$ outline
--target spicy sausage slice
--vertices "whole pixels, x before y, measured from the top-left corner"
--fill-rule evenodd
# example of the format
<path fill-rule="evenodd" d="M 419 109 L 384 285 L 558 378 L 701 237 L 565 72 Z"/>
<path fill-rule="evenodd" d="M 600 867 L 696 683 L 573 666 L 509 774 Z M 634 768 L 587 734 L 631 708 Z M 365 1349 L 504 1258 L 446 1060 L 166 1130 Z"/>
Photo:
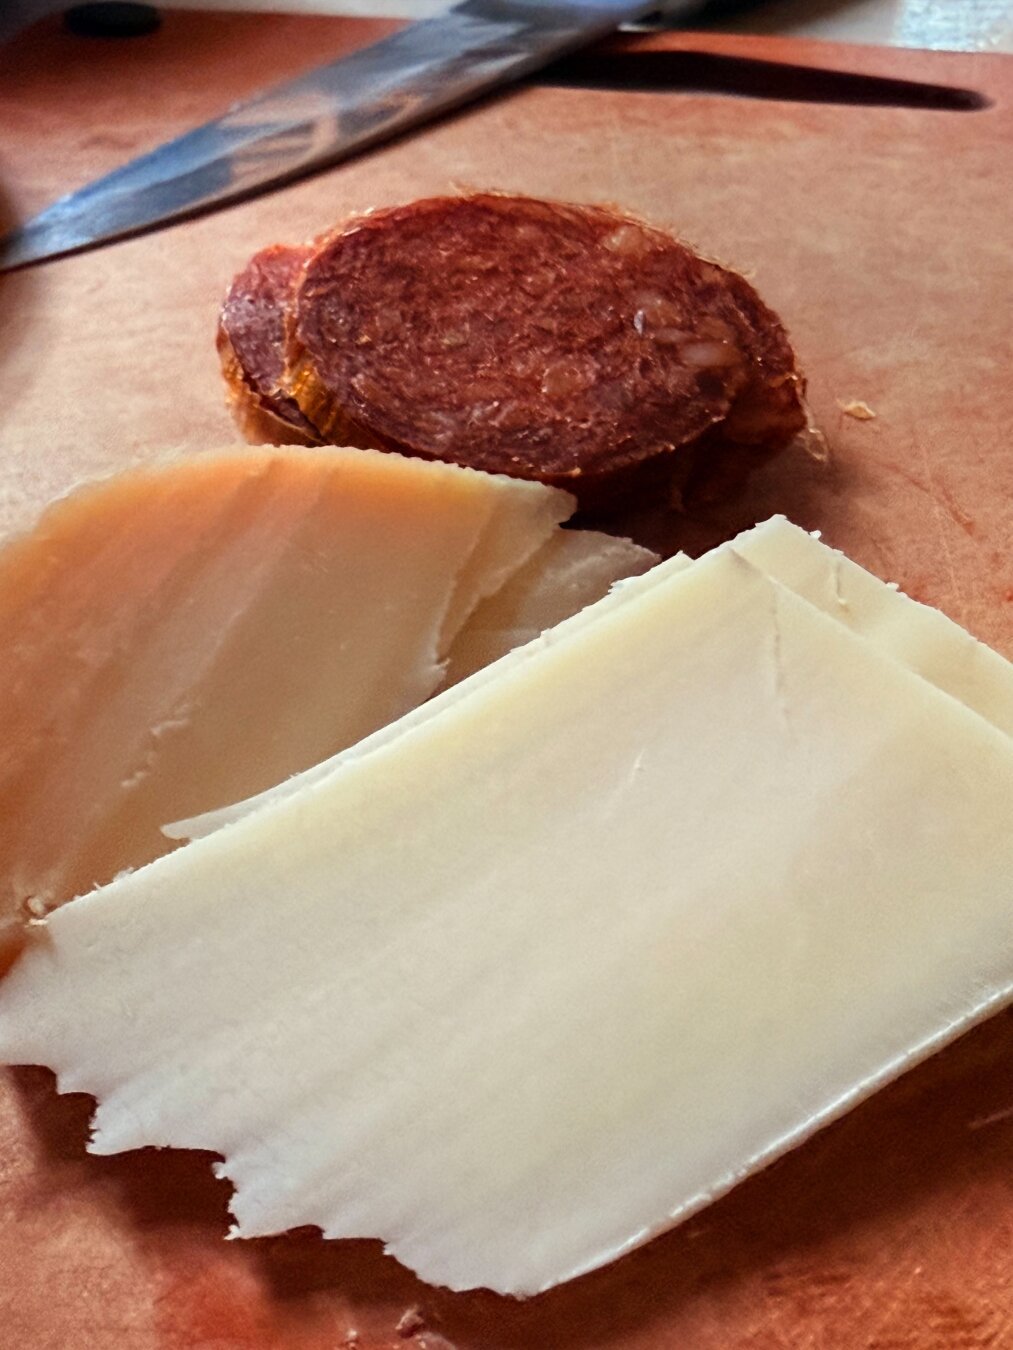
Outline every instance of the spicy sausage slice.
<path fill-rule="evenodd" d="M 312 250 L 307 246 L 274 245 L 257 253 L 233 281 L 220 313 L 217 337 L 217 346 L 234 416 L 248 439 L 273 443 L 320 443 L 321 438 L 294 401 L 282 391 L 286 321 L 301 271 Z"/>
<path fill-rule="evenodd" d="M 785 445 L 803 427 L 802 380 L 782 324 L 742 277 L 704 259 L 661 230 L 608 210 L 494 194 L 423 200 L 351 220 L 318 246 L 302 267 L 286 329 L 284 389 L 325 440 L 387 448 L 565 486 L 587 499 L 639 467 L 662 459 L 685 475 L 696 450 L 719 457 L 724 442 L 759 459 Z"/>

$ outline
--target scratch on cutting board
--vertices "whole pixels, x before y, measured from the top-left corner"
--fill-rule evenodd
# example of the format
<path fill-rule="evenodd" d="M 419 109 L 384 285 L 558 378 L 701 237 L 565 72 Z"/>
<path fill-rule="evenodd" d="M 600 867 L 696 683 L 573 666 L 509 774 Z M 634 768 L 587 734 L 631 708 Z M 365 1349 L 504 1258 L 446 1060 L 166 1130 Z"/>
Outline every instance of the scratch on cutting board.
<path fill-rule="evenodd" d="M 965 627 L 967 610 L 966 599 L 959 583 L 946 528 L 946 516 L 939 498 L 941 490 L 934 476 L 927 451 L 922 441 L 916 434 L 912 434 L 912 439 L 918 450 L 922 463 L 929 496 L 936 522 L 942 555 L 945 562 L 953 596 L 958 610 L 957 618 Z"/>
<path fill-rule="evenodd" d="M 948 509 L 955 523 L 959 525 L 971 539 L 976 539 L 976 528 L 974 519 L 961 507 L 950 492 L 943 487 L 941 490 Z"/>
<path fill-rule="evenodd" d="M 959 526 L 969 538 L 978 543 L 974 519 L 962 508 L 945 486 L 929 477 L 929 481 L 897 464 L 891 464 L 888 471 L 897 475 L 920 492 L 935 498 L 941 508 L 945 509 L 955 524 Z M 923 449 L 922 453 L 923 461 L 927 458 Z"/>
<path fill-rule="evenodd" d="M 976 1130 L 1013 1119 L 1013 1105 L 981 1117 L 976 1118 L 968 1122 L 967 1126 L 968 1130 Z"/>

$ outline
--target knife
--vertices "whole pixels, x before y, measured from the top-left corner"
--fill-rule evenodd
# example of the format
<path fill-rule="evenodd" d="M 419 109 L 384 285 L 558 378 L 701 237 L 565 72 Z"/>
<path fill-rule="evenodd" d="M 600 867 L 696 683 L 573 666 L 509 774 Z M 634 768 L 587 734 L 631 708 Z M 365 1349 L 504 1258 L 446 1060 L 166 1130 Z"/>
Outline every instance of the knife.
<path fill-rule="evenodd" d="M 472 100 L 507 81 L 514 80 L 658 7 L 658 0 L 465 0 L 440 16 L 414 23 L 380 41 L 230 108 L 225 114 L 132 161 L 58 201 L 0 241 L 0 270 L 10 270 L 105 243 L 245 198 L 328 165 Z"/>

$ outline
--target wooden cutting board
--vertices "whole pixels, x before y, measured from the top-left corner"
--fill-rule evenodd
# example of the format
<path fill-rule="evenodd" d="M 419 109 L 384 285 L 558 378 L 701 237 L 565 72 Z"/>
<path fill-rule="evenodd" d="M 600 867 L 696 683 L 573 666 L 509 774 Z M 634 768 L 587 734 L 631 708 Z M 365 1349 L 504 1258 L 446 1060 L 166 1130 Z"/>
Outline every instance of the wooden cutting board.
<path fill-rule="evenodd" d="M 16 528 L 77 479 L 177 447 L 192 453 L 232 439 L 212 346 L 217 303 L 234 270 L 262 243 L 313 235 L 350 211 L 467 185 L 618 204 L 642 213 L 748 273 L 789 325 L 810 378 L 813 413 L 826 449 L 795 447 L 762 473 L 741 500 L 690 519 L 659 508 L 624 523 L 646 542 L 697 550 L 779 509 L 1013 656 L 1013 501 L 1009 321 L 1013 249 L 1006 211 L 1011 149 L 1011 59 L 842 47 L 792 41 L 682 35 L 620 43 L 625 50 L 718 53 L 974 88 L 987 106 L 966 112 L 744 99 L 689 92 L 610 92 L 527 87 L 283 192 L 138 240 L 0 279 L 0 529 Z M 529 1302 L 428 1290 L 371 1242 L 325 1243 L 312 1233 L 225 1244 L 227 1186 L 212 1180 L 205 1156 L 153 1151 L 108 1159 L 85 1155 L 89 1099 L 56 1096 L 48 1072 L 13 1070 L 0 1081 L 0 1342 L 20 1350 L 268 1350 L 449 1350 L 947 1350 L 1013 1347 L 1013 1015 L 989 1022 L 683 1227 L 606 1269 Z M 264 84 L 379 36 L 394 25 L 346 21 L 169 13 L 159 33 L 127 42 L 88 42 L 43 24 L 0 53 L 0 190 L 4 215 L 13 220 Z M 859 400 L 876 414 L 863 421 L 843 409 Z"/>

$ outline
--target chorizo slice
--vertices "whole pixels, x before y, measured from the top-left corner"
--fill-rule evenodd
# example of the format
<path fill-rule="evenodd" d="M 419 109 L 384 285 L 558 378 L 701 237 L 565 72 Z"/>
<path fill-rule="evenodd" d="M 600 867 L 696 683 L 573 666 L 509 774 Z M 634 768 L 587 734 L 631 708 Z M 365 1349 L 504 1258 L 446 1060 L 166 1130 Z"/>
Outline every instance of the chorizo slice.
<path fill-rule="evenodd" d="M 322 242 L 304 264 L 287 322 L 285 390 L 326 440 L 386 448 L 567 487 L 585 501 L 659 459 L 685 476 L 695 448 L 719 458 L 723 440 L 761 459 L 785 445 L 804 426 L 802 379 L 784 328 L 743 277 L 704 259 L 663 231 L 609 210 L 495 194 L 422 200 L 351 220 Z"/>
<path fill-rule="evenodd" d="M 294 298 L 297 281 L 312 250 L 307 246 L 274 245 L 256 254 L 231 285 L 219 317 L 217 345 L 233 414 L 245 436 L 251 441 L 281 444 L 318 444 L 322 440 L 296 403 L 282 391 L 286 318 Z"/>

